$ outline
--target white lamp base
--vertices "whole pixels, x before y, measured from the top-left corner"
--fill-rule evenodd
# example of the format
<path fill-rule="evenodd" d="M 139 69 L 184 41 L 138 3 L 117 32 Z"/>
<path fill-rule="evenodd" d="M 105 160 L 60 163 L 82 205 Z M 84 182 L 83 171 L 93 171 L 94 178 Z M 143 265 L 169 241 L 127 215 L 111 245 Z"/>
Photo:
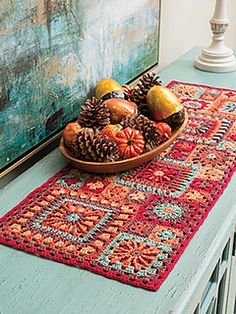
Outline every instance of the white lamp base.
<path fill-rule="evenodd" d="M 228 48 L 225 52 L 226 53 L 218 53 L 210 51 L 207 49 L 202 50 L 202 52 L 200 56 L 199 55 L 195 62 L 195 67 L 201 70 L 205 71 L 221 73 L 227 72 L 231 72 L 236 70 L 236 59 L 233 54 L 232 50 Z"/>
<path fill-rule="evenodd" d="M 226 47 L 224 41 L 224 34 L 229 24 L 227 16 L 226 0 L 216 0 L 216 4 L 214 13 L 213 17 L 210 21 L 211 29 L 213 34 L 212 41 L 209 47 L 202 50 L 202 52 L 195 62 L 195 67 L 201 70 L 213 72 L 221 72 L 219 73 L 227 72 L 231 72 L 236 70 L 236 59 L 233 53 L 232 49 Z"/>

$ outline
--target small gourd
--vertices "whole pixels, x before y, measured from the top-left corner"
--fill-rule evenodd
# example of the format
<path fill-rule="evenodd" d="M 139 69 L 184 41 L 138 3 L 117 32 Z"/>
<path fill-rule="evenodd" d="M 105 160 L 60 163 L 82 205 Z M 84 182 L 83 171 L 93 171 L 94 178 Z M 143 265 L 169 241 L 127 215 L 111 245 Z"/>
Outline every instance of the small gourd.
<path fill-rule="evenodd" d="M 149 91 L 147 95 L 147 105 L 150 112 L 152 116 L 155 121 L 162 121 L 168 123 L 171 127 L 173 129 L 177 128 L 183 121 L 185 117 L 185 113 L 184 108 L 182 104 L 176 95 L 169 89 L 163 86 L 153 86 Z"/>
<path fill-rule="evenodd" d="M 118 147 L 120 155 L 122 159 L 133 158 L 131 157 L 136 157 L 143 153 L 144 149 L 145 143 L 144 139 L 140 131 L 133 129 L 128 127 L 123 130 L 120 131 L 116 136 L 116 140 Z"/>
<path fill-rule="evenodd" d="M 95 97 L 98 99 L 102 99 L 104 100 L 112 98 L 118 98 L 123 99 L 125 98 L 125 94 L 123 89 L 121 85 L 117 82 L 114 80 L 110 78 L 104 78 L 100 80 L 99 81 L 95 88 Z"/>

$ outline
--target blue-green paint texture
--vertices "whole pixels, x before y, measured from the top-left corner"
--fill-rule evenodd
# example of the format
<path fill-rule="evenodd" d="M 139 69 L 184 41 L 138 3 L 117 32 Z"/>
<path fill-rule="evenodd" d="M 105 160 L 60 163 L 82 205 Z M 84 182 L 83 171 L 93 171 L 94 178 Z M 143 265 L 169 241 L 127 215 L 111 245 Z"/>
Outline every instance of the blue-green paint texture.
<path fill-rule="evenodd" d="M 66 124 L 77 116 L 84 101 L 92 92 L 99 78 L 106 77 L 112 77 L 122 84 L 131 80 L 156 63 L 158 59 L 158 46 L 159 0 L 59 0 L 2 0 L 0 7 L 0 168 L 5 167 L 28 151 L 54 134 Z"/>

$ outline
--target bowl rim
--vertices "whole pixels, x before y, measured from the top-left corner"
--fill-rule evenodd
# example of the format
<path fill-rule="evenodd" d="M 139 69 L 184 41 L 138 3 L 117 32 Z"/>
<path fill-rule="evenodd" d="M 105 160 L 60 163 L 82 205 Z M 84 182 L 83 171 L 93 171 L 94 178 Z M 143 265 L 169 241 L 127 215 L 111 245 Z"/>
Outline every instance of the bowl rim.
<path fill-rule="evenodd" d="M 63 137 L 61 137 L 60 145 L 60 149 L 63 154 L 64 155 L 68 156 L 72 161 L 77 162 L 84 165 L 95 165 L 99 166 L 101 165 L 105 166 L 109 166 L 113 164 L 119 164 L 121 165 L 126 163 L 132 160 L 133 161 L 140 159 L 141 157 L 146 158 L 144 157 L 149 156 L 160 150 L 167 145 L 168 148 L 168 142 L 170 141 L 175 137 L 177 138 L 179 134 L 183 131 L 187 124 L 188 120 L 188 115 L 186 109 L 185 111 L 185 118 L 183 122 L 179 128 L 175 130 L 172 134 L 166 141 L 159 145 L 155 148 L 154 149 L 147 152 L 139 155 L 135 157 L 130 158 L 112 162 L 100 162 L 86 161 L 78 159 L 74 157 L 68 153 L 68 149 L 70 152 L 70 148 L 65 145 Z"/>

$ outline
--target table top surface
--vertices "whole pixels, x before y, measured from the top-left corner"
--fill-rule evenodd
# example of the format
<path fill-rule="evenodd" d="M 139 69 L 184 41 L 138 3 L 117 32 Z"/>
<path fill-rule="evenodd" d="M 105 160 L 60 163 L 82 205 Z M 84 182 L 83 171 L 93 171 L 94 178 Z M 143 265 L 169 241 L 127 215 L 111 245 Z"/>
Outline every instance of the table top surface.
<path fill-rule="evenodd" d="M 28 313 L 52 313 L 57 313 L 122 314 L 146 314 L 158 313 L 165 314 L 172 310 L 194 278 L 197 271 L 206 257 L 208 249 L 230 212 L 235 212 L 236 197 L 234 190 L 236 179 L 235 174 L 229 185 L 208 216 L 206 220 L 188 246 L 173 270 L 157 292 L 153 292 L 127 285 L 104 277 L 76 267 L 72 267 L 42 258 L 8 247 L 0 245 L 0 314 L 19 313 L 23 314 Z M 0 193 L 0 216 L 2 216 L 23 199 L 31 191 L 43 183 L 56 172 L 67 164 L 57 148 L 56 149 L 6 186 Z M 164 84 L 172 80 L 176 80 L 228 88 L 236 89 L 236 72 L 225 74 L 216 74 L 199 71 L 193 67 L 194 59 L 199 52 L 199 48 L 194 48 L 171 65 L 159 73 Z"/>

